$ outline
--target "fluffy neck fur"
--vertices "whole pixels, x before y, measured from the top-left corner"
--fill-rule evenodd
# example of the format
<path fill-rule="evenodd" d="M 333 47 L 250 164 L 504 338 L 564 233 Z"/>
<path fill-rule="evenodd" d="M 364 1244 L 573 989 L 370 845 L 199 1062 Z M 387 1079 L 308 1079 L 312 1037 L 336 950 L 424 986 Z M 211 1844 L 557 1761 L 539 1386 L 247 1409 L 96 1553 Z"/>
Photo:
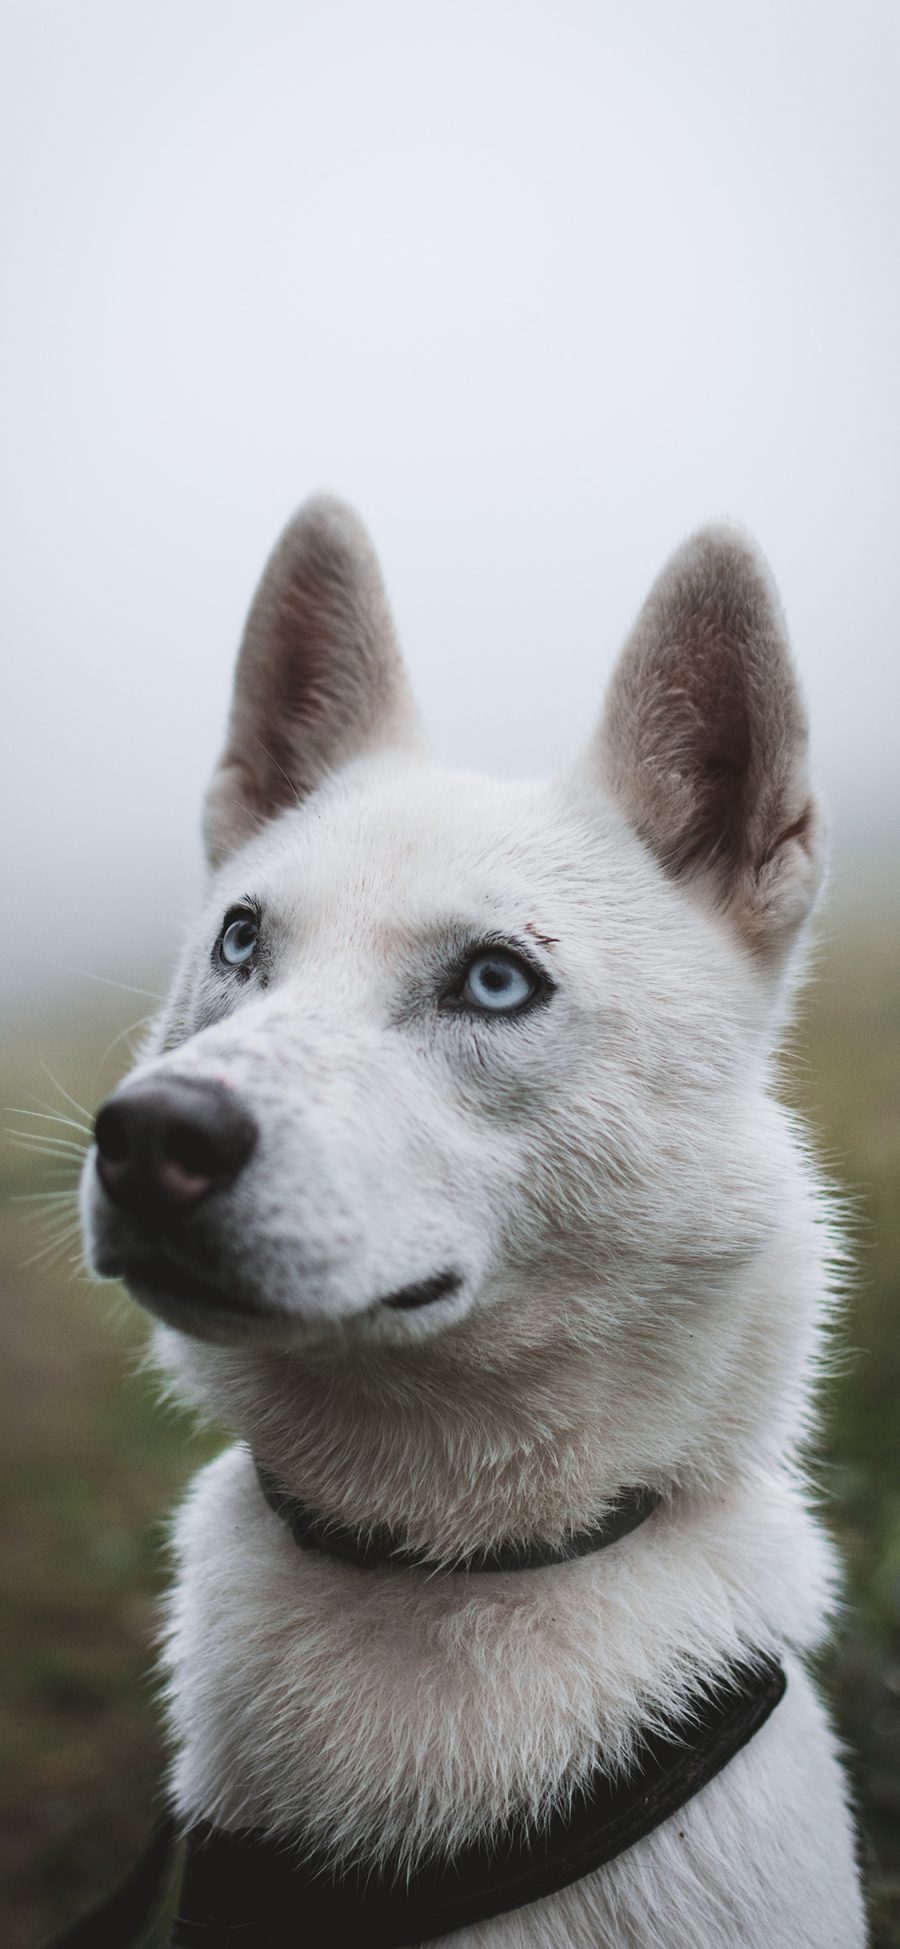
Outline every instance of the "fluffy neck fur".
<path fill-rule="evenodd" d="M 638 1531 L 605 1553 L 553 1569 L 475 1578 L 360 1569 L 300 1551 L 262 1501 L 247 1450 L 229 1449 L 201 1475 L 177 1524 L 180 1575 L 169 1605 L 166 1669 L 175 1752 L 171 1788 L 181 1817 L 258 1828 L 291 1840 L 309 1833 L 337 1858 L 370 1859 L 392 1851 L 412 1862 L 436 1847 L 451 1849 L 521 1810 L 535 1819 L 601 1763 L 613 1770 L 628 1762 L 641 1729 L 680 1713 L 695 1685 L 746 1650 L 810 1648 L 819 1637 L 832 1592 L 831 1553 L 793 1488 L 759 1469 L 750 1481 L 701 1496 L 677 1495 Z"/>

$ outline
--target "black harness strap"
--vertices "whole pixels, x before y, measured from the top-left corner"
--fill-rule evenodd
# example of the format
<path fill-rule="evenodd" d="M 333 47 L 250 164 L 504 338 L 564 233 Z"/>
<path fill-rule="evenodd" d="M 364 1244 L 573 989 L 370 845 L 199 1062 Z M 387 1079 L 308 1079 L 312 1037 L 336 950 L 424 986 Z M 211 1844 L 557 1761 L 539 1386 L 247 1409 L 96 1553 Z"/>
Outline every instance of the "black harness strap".
<path fill-rule="evenodd" d="M 169 1944 L 173 1911 L 180 1895 L 186 1850 L 171 1816 L 161 1818 L 141 1856 L 113 1892 L 84 1916 L 52 1938 L 46 1949 L 131 1949 L 151 1942 L 154 1919 L 159 1916 L 161 1944 Z"/>
<path fill-rule="evenodd" d="M 321 1849 L 289 1850 L 260 1835 L 197 1826 L 180 1842 L 171 1821 L 162 1824 L 138 1867 L 112 1898 L 54 1942 L 52 1949 L 178 1949 L 319 1949 L 323 1943 L 340 1942 L 342 1949 L 415 1949 L 435 1938 L 549 1896 L 609 1863 L 669 1819 L 718 1774 L 765 1722 L 785 1692 L 786 1679 L 780 1661 L 763 1655 L 728 1669 L 698 1689 L 674 1726 L 644 1735 L 629 1773 L 611 1778 L 599 1770 L 541 1825 L 523 1820 L 499 1834 L 461 1850 L 449 1861 L 424 1862 L 407 1874 L 396 1859 L 375 1868 L 336 1871 Z M 160 1932 L 147 1933 L 164 1889 L 174 1879 L 176 1890 Z"/>
<path fill-rule="evenodd" d="M 298 1945 L 339 1942 L 348 1949 L 406 1949 L 553 1894 L 616 1858 L 680 1809 L 716 1775 L 764 1723 L 785 1691 L 785 1675 L 778 1661 L 766 1659 L 729 1670 L 717 1683 L 698 1691 L 676 1728 L 644 1736 L 637 1760 L 627 1776 L 611 1779 L 600 1771 L 540 1828 L 524 1822 L 493 1840 L 465 1848 L 448 1863 L 425 1863 L 406 1876 L 397 1863 L 337 1876 L 317 1848 L 299 1860 L 258 1836 L 200 1828 L 188 1834 L 187 1866 L 170 1949 L 298 1949 Z"/>
<path fill-rule="evenodd" d="M 611 1778 L 599 1766 L 543 1823 L 523 1817 L 498 1833 L 460 1850 L 449 1860 L 428 1860 L 408 1871 L 397 1857 L 376 1866 L 339 1870 L 317 1844 L 280 1845 L 260 1834 L 196 1826 L 181 1840 L 171 1821 L 162 1822 L 140 1862 L 113 1896 L 53 1944 L 51 1949 L 303 1949 L 338 1940 L 344 1949 L 409 1949 L 557 1892 L 615 1859 L 678 1811 L 717 1774 L 764 1723 L 786 1689 L 780 1662 L 762 1653 L 701 1682 L 677 1722 L 665 1730 L 642 1732 L 630 1771 Z M 257 1462 L 261 1493 L 301 1548 L 325 1552 L 365 1569 L 384 1565 L 471 1572 L 542 1568 L 603 1549 L 631 1532 L 655 1510 L 660 1498 L 648 1488 L 624 1491 L 603 1522 L 571 1534 L 560 1546 L 500 1544 L 443 1566 L 425 1551 L 410 1550 L 386 1527 L 358 1532 L 309 1510 Z"/>
<path fill-rule="evenodd" d="M 257 1461 L 255 1466 L 262 1493 L 270 1509 L 285 1523 L 299 1548 L 320 1552 L 364 1568 L 390 1567 L 444 1569 L 454 1572 L 505 1572 L 553 1566 L 602 1550 L 631 1533 L 653 1513 L 660 1501 L 658 1493 L 647 1487 L 624 1490 L 606 1516 L 595 1524 L 570 1534 L 561 1544 L 502 1542 L 459 1557 L 444 1566 L 426 1550 L 411 1550 L 384 1524 L 358 1530 L 319 1514 L 290 1493 L 264 1465 Z"/>

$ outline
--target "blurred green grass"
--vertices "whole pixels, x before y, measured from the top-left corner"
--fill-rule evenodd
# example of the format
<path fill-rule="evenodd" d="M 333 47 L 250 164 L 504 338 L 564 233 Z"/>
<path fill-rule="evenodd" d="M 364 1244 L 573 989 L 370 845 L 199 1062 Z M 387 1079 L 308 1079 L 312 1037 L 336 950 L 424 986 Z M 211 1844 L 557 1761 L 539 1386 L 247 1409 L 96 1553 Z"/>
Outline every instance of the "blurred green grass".
<path fill-rule="evenodd" d="M 159 1402 L 152 1379 L 140 1371 L 145 1329 L 136 1309 L 112 1290 L 79 1281 L 68 1259 L 32 1258 L 42 1245 L 29 1194 L 70 1169 L 65 1159 L 42 1160 L 6 1145 L 0 1179 L 7 1219 L 0 1263 L 0 1719 L 0 1902 L 8 1949 L 31 1949 L 112 1883 L 138 1850 L 152 1818 L 162 1769 L 159 1723 L 153 1700 L 152 1653 L 158 1598 L 165 1579 L 165 1520 L 186 1479 L 217 1444 Z M 839 1636 L 823 1663 L 824 1677 L 850 1751 L 870 1884 L 875 1949 L 900 1949 L 900 1080 L 900 926 L 897 914 L 834 913 L 786 1064 L 786 1092 L 805 1112 L 831 1178 L 850 1194 L 856 1273 L 825 1398 L 825 1435 L 815 1464 L 847 1565 L 847 1607 Z M 7 1045 L 4 1103 L 36 1109 L 35 1097 L 76 1117 L 40 1063 L 82 1104 L 94 1106 L 124 1065 L 118 1001 L 23 1021 Z"/>
<path fill-rule="evenodd" d="M 788 1066 L 790 1094 L 806 1113 L 831 1180 L 849 1194 L 848 1226 L 856 1267 L 836 1346 L 835 1373 L 825 1392 L 823 1434 L 817 1475 L 828 1495 L 827 1518 L 841 1545 L 846 1571 L 847 1608 L 836 1643 L 823 1662 L 823 1674 L 850 1757 L 869 1880 L 874 1949 L 900 1949 L 900 927 L 895 904 L 877 917 L 863 909 L 832 917 L 830 943 L 820 952 L 817 975 L 803 1010 L 794 1059 Z"/>

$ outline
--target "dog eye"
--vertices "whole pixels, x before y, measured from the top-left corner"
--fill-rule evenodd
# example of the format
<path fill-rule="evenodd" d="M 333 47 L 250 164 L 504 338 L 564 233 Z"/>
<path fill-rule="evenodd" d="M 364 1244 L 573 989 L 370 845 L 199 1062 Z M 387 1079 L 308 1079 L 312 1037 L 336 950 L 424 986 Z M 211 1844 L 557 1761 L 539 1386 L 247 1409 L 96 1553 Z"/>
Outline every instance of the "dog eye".
<path fill-rule="evenodd" d="M 246 968 L 255 955 L 259 937 L 259 924 L 254 914 L 240 910 L 231 917 L 226 917 L 226 923 L 219 947 L 219 958 L 229 968 Z"/>
<path fill-rule="evenodd" d="M 485 951 L 475 957 L 468 966 L 459 996 L 463 1004 L 488 1013 L 513 1013 L 523 1008 L 536 994 L 538 983 L 518 958 L 501 950 Z"/>

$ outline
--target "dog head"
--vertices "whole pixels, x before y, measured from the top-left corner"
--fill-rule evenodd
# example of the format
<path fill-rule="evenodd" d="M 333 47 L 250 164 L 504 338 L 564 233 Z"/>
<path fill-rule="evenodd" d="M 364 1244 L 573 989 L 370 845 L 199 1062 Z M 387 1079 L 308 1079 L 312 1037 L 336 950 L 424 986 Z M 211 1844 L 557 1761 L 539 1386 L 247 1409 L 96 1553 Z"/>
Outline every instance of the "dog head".
<path fill-rule="evenodd" d="M 660 576 L 618 661 L 597 734 L 568 774 L 535 786 L 438 771 L 426 761 L 375 554 L 354 515 L 325 498 L 303 508 L 276 546 L 253 602 L 240 652 L 227 742 L 206 800 L 207 895 L 151 1042 L 134 1070 L 100 1112 L 83 1183 L 83 1217 L 92 1262 L 183 1334 L 236 1349 L 405 1347 L 449 1335 L 477 1347 L 542 1350 L 573 1336 L 604 1348 L 610 1372 L 633 1373 L 636 1349 L 673 1372 L 691 1360 L 692 1322 L 717 1318 L 722 1362 L 735 1358 L 736 1310 L 728 1298 L 739 1272 L 763 1258 L 795 1173 L 788 1134 L 770 1096 L 768 1070 L 795 947 L 822 879 L 823 819 L 807 773 L 807 725 L 774 589 L 762 560 L 739 532 L 705 529 L 679 550 Z"/>

